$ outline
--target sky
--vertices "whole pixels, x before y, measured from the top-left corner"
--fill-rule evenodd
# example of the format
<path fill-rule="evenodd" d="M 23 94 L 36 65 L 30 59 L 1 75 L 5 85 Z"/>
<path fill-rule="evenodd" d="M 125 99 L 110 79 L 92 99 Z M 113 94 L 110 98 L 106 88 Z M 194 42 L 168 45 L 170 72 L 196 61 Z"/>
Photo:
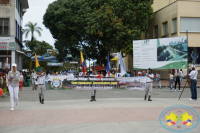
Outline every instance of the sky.
<path fill-rule="evenodd" d="M 23 29 L 27 28 L 25 26 L 29 21 L 33 23 L 37 23 L 39 27 L 40 27 L 44 30 L 41 33 L 41 37 L 39 37 L 37 33 L 34 34 L 37 40 L 42 41 L 44 40 L 45 41 L 51 45 L 54 46 L 55 39 L 52 36 L 49 30 L 44 26 L 43 21 L 43 17 L 49 4 L 57 0 L 28 0 L 29 5 L 29 9 L 26 10 L 28 11 L 24 14 L 23 19 Z M 29 32 L 29 37 L 27 38 L 26 39 L 24 34 L 23 36 L 23 40 L 31 40 L 31 35 Z"/>

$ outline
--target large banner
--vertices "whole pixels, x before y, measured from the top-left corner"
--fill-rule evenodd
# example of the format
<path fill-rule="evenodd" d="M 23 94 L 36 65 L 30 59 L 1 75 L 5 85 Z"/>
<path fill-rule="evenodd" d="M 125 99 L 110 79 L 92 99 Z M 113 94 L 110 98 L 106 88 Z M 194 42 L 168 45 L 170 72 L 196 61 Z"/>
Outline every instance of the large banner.
<path fill-rule="evenodd" d="M 133 58 L 134 66 L 134 70 L 145 69 L 151 68 L 154 69 L 187 69 L 187 37 L 185 36 L 183 37 L 179 37 L 167 38 L 157 39 L 141 40 L 137 40 L 133 41 L 133 53 L 134 57 Z"/>
<path fill-rule="evenodd" d="M 84 90 L 101 90 L 118 89 L 123 88 L 127 90 L 136 90 L 134 89 L 141 90 L 145 90 L 146 82 L 146 77 L 126 77 L 108 78 L 89 77 L 78 77 L 60 76 L 47 76 L 46 81 L 47 90 L 48 89 L 61 89 L 59 88 L 65 89 Z"/>

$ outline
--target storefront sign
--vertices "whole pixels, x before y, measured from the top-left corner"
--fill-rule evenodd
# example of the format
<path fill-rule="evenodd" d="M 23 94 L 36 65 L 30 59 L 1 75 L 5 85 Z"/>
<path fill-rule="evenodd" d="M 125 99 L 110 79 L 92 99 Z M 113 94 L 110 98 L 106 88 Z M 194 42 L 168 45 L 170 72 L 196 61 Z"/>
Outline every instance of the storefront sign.
<path fill-rule="evenodd" d="M 8 43 L 6 42 L 0 42 L 0 50 L 7 50 L 7 46 L 8 48 L 8 50 L 16 50 L 17 48 L 17 44 L 13 42 Z"/>

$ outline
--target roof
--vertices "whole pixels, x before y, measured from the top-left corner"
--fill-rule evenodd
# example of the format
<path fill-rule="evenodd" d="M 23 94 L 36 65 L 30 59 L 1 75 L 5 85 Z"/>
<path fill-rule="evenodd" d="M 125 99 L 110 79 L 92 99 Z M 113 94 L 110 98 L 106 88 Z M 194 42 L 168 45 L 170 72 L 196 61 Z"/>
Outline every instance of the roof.
<path fill-rule="evenodd" d="M 28 9 L 29 7 L 28 0 L 20 0 L 21 2 L 21 6 L 22 4 L 23 9 Z"/>

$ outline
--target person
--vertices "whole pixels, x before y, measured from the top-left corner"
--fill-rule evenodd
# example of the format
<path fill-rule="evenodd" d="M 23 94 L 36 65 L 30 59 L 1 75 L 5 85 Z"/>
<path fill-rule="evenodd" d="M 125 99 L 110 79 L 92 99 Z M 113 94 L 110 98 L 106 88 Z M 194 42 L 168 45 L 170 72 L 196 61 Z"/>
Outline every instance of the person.
<path fill-rule="evenodd" d="M 161 90 L 161 78 L 159 70 L 156 74 L 156 87 L 157 89 L 157 84 L 158 82 Z"/>
<path fill-rule="evenodd" d="M 70 72 L 72 71 L 69 71 L 68 76 L 69 76 L 73 77 L 74 75 Z"/>
<path fill-rule="evenodd" d="M 34 78 L 35 73 L 33 71 L 31 74 L 31 78 L 32 88 L 33 91 L 35 89 Z"/>
<path fill-rule="evenodd" d="M 183 75 L 183 72 L 181 68 L 179 71 L 180 84 L 181 84 Z"/>
<path fill-rule="evenodd" d="M 146 71 L 144 69 L 142 72 L 142 76 L 145 76 L 146 75 Z"/>
<path fill-rule="evenodd" d="M 22 72 L 20 70 L 20 75 L 19 84 L 19 88 L 21 92 L 22 90 L 23 80 L 24 80 Z"/>
<path fill-rule="evenodd" d="M 191 88 L 190 86 L 191 94 L 191 98 L 188 100 L 197 100 L 197 86 L 196 88 L 197 84 L 197 79 L 198 71 L 195 70 L 195 65 L 192 65 L 191 67 L 192 69 L 190 73 L 188 75 L 191 80 Z"/>
<path fill-rule="evenodd" d="M 173 91 L 176 91 L 176 86 L 178 82 L 179 88 L 179 92 L 181 92 L 180 87 L 180 83 L 179 70 L 177 70 L 179 69 L 175 70 L 174 78 L 175 82 L 175 90 Z"/>
<path fill-rule="evenodd" d="M 0 89 L 2 85 L 1 86 L 3 78 L 2 77 L 0 72 Z"/>
<path fill-rule="evenodd" d="M 44 98 L 45 84 L 45 76 L 41 74 L 41 70 L 37 70 L 37 72 L 35 73 L 37 73 L 34 78 L 34 80 L 35 78 L 37 83 L 36 84 L 38 85 L 36 91 L 38 92 L 39 96 L 39 100 L 41 104 L 44 104 Z"/>
<path fill-rule="evenodd" d="M 154 74 L 152 74 L 152 69 L 150 68 L 149 67 L 148 72 L 146 75 L 147 78 L 146 79 L 145 95 L 144 99 L 145 101 L 148 95 L 148 101 L 153 101 L 151 100 L 152 88 L 152 84 L 154 76 Z"/>
<path fill-rule="evenodd" d="M 142 76 L 142 73 L 139 69 L 138 76 Z"/>
<path fill-rule="evenodd" d="M 118 70 L 115 72 L 115 77 L 120 77 L 120 74 Z"/>
<path fill-rule="evenodd" d="M 15 110 L 14 109 L 14 97 L 15 99 L 16 105 L 16 109 L 20 108 L 19 107 L 18 96 L 19 88 L 19 84 L 20 74 L 18 70 L 17 72 L 17 64 L 13 63 L 12 65 L 12 69 L 13 70 L 9 71 L 8 76 L 8 83 L 7 83 L 9 91 L 10 97 L 11 107 L 11 111 Z"/>
<path fill-rule="evenodd" d="M 174 79 L 173 70 L 171 70 L 168 76 L 169 81 L 170 85 L 170 91 L 172 92 L 173 83 Z"/>
<path fill-rule="evenodd" d="M 95 96 L 96 98 L 96 90 L 91 90 L 91 100 L 89 101 L 93 102 L 91 101 L 96 101 Z M 96 70 L 94 68 L 92 71 L 92 74 L 89 75 L 93 77 L 99 76 L 96 74 Z"/>

